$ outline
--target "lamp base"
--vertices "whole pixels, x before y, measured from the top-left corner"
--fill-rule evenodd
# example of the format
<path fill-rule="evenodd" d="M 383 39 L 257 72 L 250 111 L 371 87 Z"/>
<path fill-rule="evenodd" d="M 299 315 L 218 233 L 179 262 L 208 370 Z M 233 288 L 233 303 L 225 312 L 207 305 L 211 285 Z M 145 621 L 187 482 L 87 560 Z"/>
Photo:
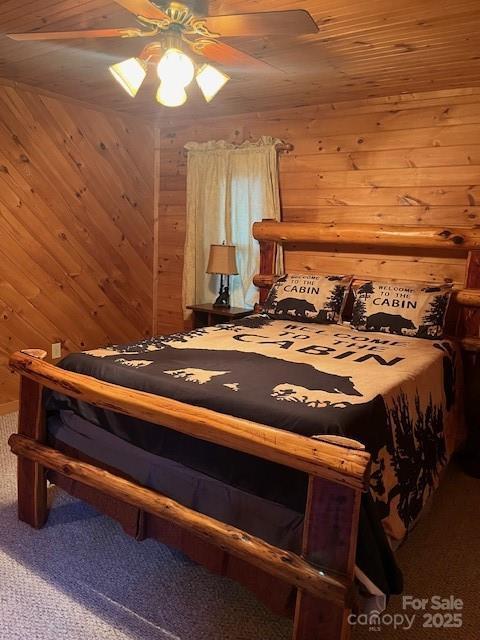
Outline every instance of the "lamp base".
<path fill-rule="evenodd" d="M 217 298 L 213 304 L 213 307 L 226 309 L 230 308 L 229 278 L 228 274 L 226 277 L 226 284 L 224 284 L 224 277 L 225 276 L 221 275 L 219 294 Z"/>
<path fill-rule="evenodd" d="M 228 289 L 225 287 L 220 293 L 219 295 L 213 304 L 213 307 L 217 308 L 221 308 L 225 309 L 230 308 L 230 297 Z"/>

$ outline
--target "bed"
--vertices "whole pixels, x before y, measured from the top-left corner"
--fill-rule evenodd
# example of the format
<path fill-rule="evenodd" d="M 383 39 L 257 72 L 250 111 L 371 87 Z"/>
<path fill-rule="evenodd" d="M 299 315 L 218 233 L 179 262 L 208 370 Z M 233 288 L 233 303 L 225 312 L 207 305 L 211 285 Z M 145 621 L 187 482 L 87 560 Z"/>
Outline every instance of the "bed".
<path fill-rule="evenodd" d="M 260 313 L 231 324 L 74 354 L 55 367 L 42 360 L 39 352 L 14 353 L 10 364 L 22 374 L 19 433 L 11 438 L 12 449 L 19 457 L 19 518 L 40 527 L 46 519 L 46 475 L 72 493 L 99 505 L 104 495 L 117 500 L 104 508 L 137 537 L 153 535 L 177 546 L 209 566 L 258 589 L 288 598 L 292 587 L 296 590 L 294 639 L 347 638 L 347 614 L 356 603 L 355 576 L 367 590 L 387 594 L 401 590 L 401 577 L 391 550 L 414 525 L 440 479 L 443 468 L 463 438 L 461 346 L 471 351 L 477 347 L 479 297 L 475 260 L 479 237 L 466 230 L 380 228 L 333 230 L 325 226 L 263 222 L 253 231 L 261 243 L 261 272 L 255 281 L 263 293 L 274 279 L 275 249 L 279 243 L 373 242 L 384 247 L 403 246 L 438 252 L 466 251 L 466 288 L 456 291 L 449 322 L 450 333 L 461 340 L 427 340 L 373 333 L 361 335 L 347 326 L 309 324 L 271 319 Z M 129 504 L 129 511 L 111 505 Z M 203 540 L 199 559 L 197 539 Z"/>

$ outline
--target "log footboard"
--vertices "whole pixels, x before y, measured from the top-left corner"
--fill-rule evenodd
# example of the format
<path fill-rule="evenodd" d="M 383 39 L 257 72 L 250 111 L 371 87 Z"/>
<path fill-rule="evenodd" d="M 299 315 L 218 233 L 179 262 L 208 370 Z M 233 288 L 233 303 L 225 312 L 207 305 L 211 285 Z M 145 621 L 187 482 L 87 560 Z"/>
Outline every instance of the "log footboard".
<path fill-rule="evenodd" d="M 293 640 L 346 640 L 350 633 L 347 617 L 352 601 L 355 556 L 361 493 L 368 488 L 370 457 L 357 443 L 342 440 L 342 446 L 309 438 L 139 391 L 129 389 L 61 369 L 43 361 L 42 351 L 13 353 L 10 362 L 11 368 L 21 374 L 19 430 L 8 440 L 12 450 L 18 457 L 18 507 L 20 519 L 37 528 L 42 526 L 47 516 L 45 469 L 50 469 L 191 531 L 206 540 L 297 588 Z M 45 412 L 42 402 L 43 388 L 48 388 L 108 410 L 131 416 L 300 470 L 309 475 L 309 490 L 305 515 L 304 536 L 301 556 L 280 549 L 241 530 L 187 508 L 169 498 L 92 464 L 76 460 L 45 444 Z"/>

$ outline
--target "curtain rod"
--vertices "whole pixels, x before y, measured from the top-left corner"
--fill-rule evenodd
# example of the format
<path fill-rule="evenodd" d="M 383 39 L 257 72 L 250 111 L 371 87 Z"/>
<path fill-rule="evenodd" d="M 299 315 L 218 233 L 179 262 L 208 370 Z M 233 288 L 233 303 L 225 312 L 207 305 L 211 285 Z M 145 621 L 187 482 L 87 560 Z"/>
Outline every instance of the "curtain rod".
<path fill-rule="evenodd" d="M 294 145 L 290 143 L 280 143 L 276 145 L 276 150 L 279 152 L 289 152 L 294 150 Z"/>
<path fill-rule="evenodd" d="M 290 152 L 294 150 L 294 145 L 290 143 L 278 143 L 278 144 L 274 146 L 278 153 L 286 153 Z M 186 156 L 188 155 L 188 150 L 184 149 L 183 150 L 183 155 Z"/>

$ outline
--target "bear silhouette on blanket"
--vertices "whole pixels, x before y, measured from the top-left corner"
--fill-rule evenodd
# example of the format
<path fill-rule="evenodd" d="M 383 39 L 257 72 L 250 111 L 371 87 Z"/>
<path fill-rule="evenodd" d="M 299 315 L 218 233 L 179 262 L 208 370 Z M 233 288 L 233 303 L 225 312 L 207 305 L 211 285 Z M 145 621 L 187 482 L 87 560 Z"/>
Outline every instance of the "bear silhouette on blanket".
<path fill-rule="evenodd" d="M 157 366 L 161 365 L 163 372 L 185 369 L 196 369 L 208 372 L 222 372 L 222 375 L 213 375 L 207 384 L 222 385 L 238 385 L 238 391 L 252 395 L 271 396 L 275 387 L 288 384 L 303 387 L 309 390 L 351 396 L 361 396 L 350 377 L 320 371 L 308 364 L 292 362 L 255 353 L 248 353 L 236 350 L 178 349 L 168 345 L 158 352 Z M 159 373 L 156 366 L 155 376 Z"/>
<path fill-rule="evenodd" d="M 271 425 L 294 430 L 297 423 L 305 434 L 325 432 L 322 426 L 324 418 L 328 425 L 339 425 L 344 419 L 339 416 L 354 406 L 348 399 L 362 396 L 351 377 L 320 371 L 309 364 L 292 362 L 259 354 L 233 350 L 177 348 L 167 344 L 158 350 L 140 354 L 128 353 L 100 358 L 75 354 L 64 359 L 62 367 L 129 387 L 138 389 Z M 147 366 L 125 366 L 139 359 L 151 361 Z M 338 432 L 338 428 L 333 428 L 328 432 Z M 322 403 L 314 403 L 320 397 Z"/>
<path fill-rule="evenodd" d="M 367 330 L 371 330 L 380 331 L 386 328 L 392 333 L 402 335 L 404 329 L 409 330 L 416 330 L 416 327 L 412 321 L 400 315 L 397 315 L 380 312 L 368 316 L 366 320 L 366 326 Z"/>
<path fill-rule="evenodd" d="M 311 435 L 319 433 L 346 433 L 347 425 L 360 408 L 348 401 L 362 396 L 351 377 L 320 371 L 309 364 L 293 362 L 256 353 L 249 353 L 236 350 L 178 349 L 168 346 L 159 352 L 158 363 L 163 371 L 161 384 L 169 387 L 171 393 L 188 395 L 187 403 L 194 399 L 203 406 L 274 426 Z M 322 407 L 309 402 L 310 398 L 320 396 L 328 403 Z M 207 382 L 197 382 L 203 372 L 207 373 Z"/>
<path fill-rule="evenodd" d="M 307 311 L 312 314 L 316 314 L 317 311 L 315 306 L 307 301 L 306 300 L 290 297 L 279 301 L 275 308 L 275 313 L 287 316 L 292 315 L 300 317 L 305 316 Z"/>
<path fill-rule="evenodd" d="M 137 346 L 137 352 L 131 351 L 136 345 L 117 346 L 115 356 L 97 357 L 86 354 L 70 354 L 58 365 L 65 369 L 92 376 L 98 379 L 166 397 L 309 436 L 325 433 L 344 435 L 362 441 L 374 457 L 385 444 L 388 423 L 385 404 L 381 394 L 367 400 L 356 387 L 351 377 L 320 371 L 307 363 L 297 363 L 263 355 L 235 350 L 177 348 L 158 342 L 159 350 L 146 351 Z M 324 407 L 309 400 L 322 396 L 327 400 Z M 140 361 L 143 365 L 138 367 L 127 365 Z"/>

